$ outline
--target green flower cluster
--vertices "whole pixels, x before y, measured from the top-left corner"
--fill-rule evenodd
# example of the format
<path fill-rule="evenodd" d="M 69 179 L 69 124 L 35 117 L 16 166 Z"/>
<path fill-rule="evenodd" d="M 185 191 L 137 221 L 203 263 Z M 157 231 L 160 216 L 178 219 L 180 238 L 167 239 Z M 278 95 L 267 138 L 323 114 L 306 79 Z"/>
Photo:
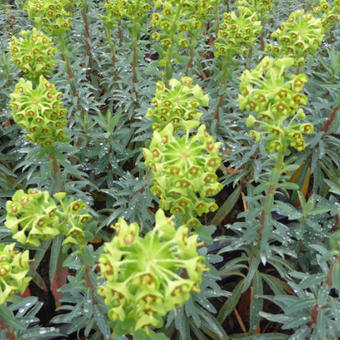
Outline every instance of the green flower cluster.
<path fill-rule="evenodd" d="M 285 73 L 285 69 L 291 67 L 295 62 L 294 58 L 287 57 L 278 59 L 274 59 L 270 57 L 264 57 L 253 71 L 245 70 L 241 76 L 240 94 L 238 99 L 241 110 L 247 109 L 256 113 L 256 117 L 250 115 L 247 120 L 247 127 L 257 126 L 260 131 L 250 130 L 250 134 L 256 141 L 260 141 L 261 135 L 266 135 L 264 142 L 269 153 L 282 152 L 286 150 L 290 146 L 301 152 L 305 147 L 305 143 L 302 134 L 310 134 L 313 130 L 313 125 L 308 123 L 304 124 L 295 121 L 305 119 L 305 115 L 301 106 L 307 104 L 307 97 L 301 92 L 307 80 L 305 74 L 300 74 L 294 75 Z"/>
<path fill-rule="evenodd" d="M 161 208 L 155 215 L 155 227 L 142 238 L 139 234 L 139 228 L 137 223 L 127 224 L 121 217 L 115 226 L 116 234 L 112 241 L 104 244 L 104 253 L 100 255 L 99 264 L 100 270 L 107 284 L 98 287 L 98 291 L 105 299 L 105 304 L 109 307 L 108 317 L 113 320 L 120 320 L 119 328 L 127 333 L 131 333 L 131 325 L 135 325 L 135 330 L 141 329 L 148 331 L 148 327 L 161 327 L 163 323 L 162 318 L 171 310 L 182 305 L 189 299 L 191 292 L 199 290 L 203 272 L 208 270 L 204 263 L 204 257 L 198 255 L 197 247 L 201 245 L 197 243 L 198 235 L 191 235 L 187 226 L 183 225 L 176 229 L 175 223 L 165 216 Z"/>
<path fill-rule="evenodd" d="M 153 186 L 151 190 L 153 194 L 160 198 L 159 206 L 163 209 L 168 210 L 175 215 L 182 215 L 181 223 L 185 223 L 191 226 L 196 226 L 201 224 L 195 216 L 200 216 L 205 213 L 215 211 L 218 207 L 213 199 L 208 197 L 216 195 L 223 187 L 218 181 L 215 173 L 221 162 L 219 154 L 220 143 L 215 143 L 213 137 L 208 134 L 204 125 L 200 126 L 197 133 L 189 137 L 189 130 L 181 137 L 175 136 L 173 124 L 169 124 L 160 132 L 154 131 L 152 140 L 149 149 L 143 149 L 146 165 L 151 167 L 154 177 L 152 180 Z"/>
<path fill-rule="evenodd" d="M 17 67 L 23 70 L 23 72 L 27 74 L 30 79 L 37 79 L 41 75 L 47 74 L 54 68 L 56 63 L 52 58 L 56 55 L 57 49 L 53 47 L 53 43 L 51 39 L 35 28 L 33 28 L 33 31 L 21 31 L 19 39 L 13 36 L 9 44 L 9 50 L 12 56 L 12 60 Z"/>
<path fill-rule="evenodd" d="M 183 77 L 180 82 L 176 79 L 170 79 L 169 84 L 170 88 L 166 88 L 165 84 L 161 81 L 157 82 L 157 87 L 156 94 L 152 101 L 154 108 L 149 108 L 146 115 L 153 120 L 152 127 L 154 131 L 159 131 L 172 122 L 175 134 L 179 129 L 186 130 L 195 128 L 200 124 L 200 120 L 202 113 L 198 111 L 198 106 L 209 106 L 209 96 L 204 94 L 200 86 L 192 84 L 192 78 L 187 77 Z"/>
<path fill-rule="evenodd" d="M 198 31 L 199 31 L 202 26 L 203 21 L 207 19 L 207 14 L 214 9 L 219 2 L 219 0 L 157 0 L 155 6 L 156 10 L 153 14 L 151 22 L 151 26 L 159 29 L 151 35 L 153 39 L 161 41 L 163 57 L 170 50 L 172 55 L 177 54 L 179 50 L 189 46 L 188 32 L 193 34 Z M 160 66 L 165 66 L 166 62 L 164 58 L 160 60 Z"/>
<path fill-rule="evenodd" d="M 149 14 L 152 8 L 150 4 L 150 0 L 106 0 L 106 4 L 103 6 L 106 10 L 106 16 L 99 15 L 104 22 L 107 27 L 114 28 L 115 26 L 120 20 L 125 19 L 129 20 L 131 24 L 138 23 L 146 21 Z"/>
<path fill-rule="evenodd" d="M 57 206 L 58 226 L 61 234 L 66 236 L 63 242 L 63 245 L 76 245 L 80 246 L 84 244 L 85 238 L 85 232 L 83 226 L 88 221 L 93 217 L 88 213 L 88 207 L 85 203 L 80 200 L 75 201 L 71 198 L 67 198 L 64 192 L 54 194 L 54 198 L 59 201 L 59 205 Z"/>
<path fill-rule="evenodd" d="M 15 122 L 21 127 L 29 132 L 26 138 L 37 144 L 46 147 L 54 145 L 55 142 L 60 142 L 65 140 L 64 126 L 68 123 L 64 118 L 66 115 L 66 109 L 63 109 L 63 103 L 60 99 L 62 94 L 56 90 L 54 85 L 41 76 L 39 85 L 33 89 L 31 81 L 25 81 L 22 77 L 18 82 L 13 93 L 9 96 L 11 97 L 9 107 L 13 112 L 12 114 Z"/>
<path fill-rule="evenodd" d="M 70 24 L 72 20 L 72 12 L 69 11 L 70 7 L 72 6 L 74 1 L 70 0 L 28 0 L 23 8 L 27 11 L 29 17 L 37 28 L 42 29 L 48 33 L 55 36 L 60 35 L 64 33 L 69 30 Z"/>
<path fill-rule="evenodd" d="M 248 8 L 253 12 L 257 13 L 261 18 L 261 20 L 266 20 L 268 16 L 267 13 L 272 11 L 273 9 L 273 4 L 275 0 L 236 0 L 237 6 L 243 6 Z"/>
<path fill-rule="evenodd" d="M 325 0 L 321 0 L 318 6 L 314 6 L 313 11 L 318 17 L 320 17 L 323 26 L 325 30 L 329 29 L 336 25 L 336 23 L 340 21 L 340 0 L 334 0 L 332 4 L 332 6 Z"/>
<path fill-rule="evenodd" d="M 304 59 L 306 55 L 314 53 L 321 44 L 324 37 L 324 29 L 321 20 L 316 18 L 311 14 L 304 14 L 304 10 L 300 9 L 292 13 L 286 23 L 282 23 L 280 27 L 276 31 L 272 33 L 271 37 L 277 39 L 278 45 L 267 45 L 265 50 L 276 57 L 288 56 L 296 59 L 296 64 L 302 67 L 305 63 Z"/>
<path fill-rule="evenodd" d="M 78 244 L 84 240 L 84 232 L 82 228 L 83 224 L 88 221 L 91 217 L 88 213 L 86 205 L 80 201 L 64 200 L 66 193 L 58 193 L 53 196 L 61 203 L 57 204 L 47 191 L 41 192 L 36 189 L 29 189 L 27 194 L 22 190 L 18 190 L 13 196 L 11 201 L 6 201 L 7 216 L 5 226 L 13 233 L 13 238 L 22 244 L 35 247 L 39 247 L 42 241 L 51 239 L 60 234 L 67 236 L 63 244 Z"/>
<path fill-rule="evenodd" d="M 215 44 L 216 51 L 214 56 L 219 57 L 221 56 L 227 59 L 239 54 L 247 54 L 257 39 L 262 29 L 261 23 L 258 19 L 257 14 L 246 7 L 238 7 L 239 17 L 234 12 L 226 13 L 224 15 L 224 20 L 220 27 Z"/>
<path fill-rule="evenodd" d="M 29 270 L 29 251 L 19 252 L 14 249 L 15 245 L 14 243 L 6 245 L 2 243 L 0 245 L 0 305 L 1 305 L 8 301 L 13 294 L 19 293 L 23 294 L 28 285 L 31 278 L 27 277 L 26 276 Z"/>

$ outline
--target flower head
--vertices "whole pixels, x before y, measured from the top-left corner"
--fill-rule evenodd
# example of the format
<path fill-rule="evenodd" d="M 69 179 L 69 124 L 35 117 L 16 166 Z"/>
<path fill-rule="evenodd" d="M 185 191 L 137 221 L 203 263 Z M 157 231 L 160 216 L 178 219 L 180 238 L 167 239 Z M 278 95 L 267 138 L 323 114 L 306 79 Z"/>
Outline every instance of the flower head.
<path fill-rule="evenodd" d="M 276 57 L 288 56 L 296 59 L 295 63 L 299 66 L 304 65 L 304 59 L 306 55 L 314 53 L 319 47 L 324 37 L 324 31 L 321 20 L 316 18 L 310 14 L 304 14 L 304 10 L 297 10 L 290 15 L 288 20 L 279 27 L 276 31 L 272 33 L 272 37 L 277 39 L 278 45 L 267 45 L 266 50 Z"/>
<path fill-rule="evenodd" d="M 171 310 L 182 305 L 189 299 L 191 292 L 198 291 L 202 278 L 202 273 L 207 269 L 203 263 L 204 257 L 198 255 L 197 250 L 197 235 L 189 234 L 189 228 L 183 224 L 177 231 L 171 219 L 167 218 L 161 209 L 156 214 L 156 227 L 142 238 L 139 234 L 139 228 L 136 223 L 128 224 L 121 218 L 115 226 L 116 234 L 111 242 L 104 243 L 104 253 L 100 255 L 99 267 L 106 283 L 98 288 L 99 294 L 103 296 L 109 309 L 109 318 L 113 320 L 120 320 L 120 327 L 129 327 L 132 323 L 135 330 L 142 329 L 146 330 L 150 327 L 162 327 L 162 317 Z M 132 329 L 126 329 L 127 333 Z"/>
<path fill-rule="evenodd" d="M 26 276 L 29 270 L 29 254 L 28 250 L 21 252 L 14 250 L 15 243 L 10 244 L 6 245 L 2 243 L 0 245 L 0 306 L 10 300 L 11 296 L 17 293 L 23 294 L 28 285 L 31 278 L 27 277 Z"/>
<path fill-rule="evenodd" d="M 59 35 L 64 33 L 69 30 L 72 19 L 72 14 L 69 10 L 72 6 L 74 2 L 73 0 L 28 0 L 23 8 L 27 11 L 29 17 L 33 22 L 36 27 L 43 30 L 47 33 L 51 35 Z"/>
<path fill-rule="evenodd" d="M 149 117 L 154 121 L 152 126 L 154 131 L 160 131 L 171 122 L 173 124 L 175 132 L 179 129 L 186 130 L 196 128 L 199 124 L 202 113 L 198 111 L 199 105 L 208 106 L 209 100 L 209 96 L 204 94 L 200 86 L 192 84 L 192 79 L 188 77 L 184 77 L 179 81 L 172 78 L 169 82 L 169 88 L 167 88 L 163 82 L 158 82 L 157 85 L 156 95 L 153 99 L 154 108 L 148 110 L 146 117 Z"/>
<path fill-rule="evenodd" d="M 289 57 L 276 59 L 265 56 L 253 71 L 245 70 L 241 76 L 241 81 L 239 99 L 240 109 L 248 109 L 256 115 L 249 115 L 247 119 L 247 128 L 255 127 L 261 131 L 253 130 L 250 131 L 250 136 L 258 143 L 263 135 L 266 148 L 269 153 L 284 152 L 288 147 L 292 147 L 301 152 L 305 147 L 305 142 L 301 133 L 308 134 L 313 131 L 313 124 L 301 124 L 297 119 L 303 120 L 305 115 L 301 106 L 307 104 L 307 97 L 302 92 L 304 85 L 307 80 L 305 74 L 290 74 L 285 70 L 294 64 L 294 59 Z"/>
<path fill-rule="evenodd" d="M 53 43 L 51 39 L 35 28 L 31 31 L 21 31 L 19 39 L 13 36 L 9 44 L 9 50 L 12 56 L 12 60 L 16 66 L 23 70 L 27 74 L 29 78 L 34 79 L 39 78 L 40 75 L 48 74 L 54 67 L 56 63 L 53 58 L 57 51 L 57 49 L 53 47 Z"/>
<path fill-rule="evenodd" d="M 32 83 L 21 78 L 17 84 L 14 91 L 10 96 L 11 99 L 9 107 L 13 112 L 12 114 L 15 122 L 30 133 L 25 137 L 33 142 L 33 143 L 47 147 L 51 146 L 56 142 L 64 141 L 66 136 L 64 130 L 64 126 L 68 123 L 64 118 L 66 114 L 66 109 L 63 109 L 63 103 L 60 99 L 62 94 L 56 90 L 54 85 L 41 76 L 39 84 L 36 88 L 33 88 Z"/>
<path fill-rule="evenodd" d="M 219 166 L 221 161 L 219 154 L 220 143 L 216 143 L 213 138 L 208 134 L 204 125 L 199 126 L 198 133 L 190 137 L 188 130 L 186 135 L 179 137 L 175 136 L 173 125 L 169 124 L 160 132 L 155 131 L 150 145 L 149 149 L 143 149 L 146 165 L 151 167 L 154 177 L 152 181 L 153 185 L 151 191 L 160 198 L 160 207 L 166 210 L 170 210 L 172 214 L 177 215 L 196 217 L 196 215 L 200 216 L 205 213 L 215 211 L 217 206 L 213 199 L 207 197 L 213 196 L 221 190 L 222 186 L 217 180 L 216 170 Z"/>
<path fill-rule="evenodd" d="M 215 54 L 216 57 L 222 56 L 233 56 L 241 53 L 246 54 L 256 41 L 262 29 L 261 23 L 258 19 L 256 12 L 252 12 L 249 8 L 243 7 L 239 7 L 238 10 L 240 14 L 238 16 L 233 12 L 224 14 L 224 20 L 221 24 L 215 44 L 216 51 Z"/>

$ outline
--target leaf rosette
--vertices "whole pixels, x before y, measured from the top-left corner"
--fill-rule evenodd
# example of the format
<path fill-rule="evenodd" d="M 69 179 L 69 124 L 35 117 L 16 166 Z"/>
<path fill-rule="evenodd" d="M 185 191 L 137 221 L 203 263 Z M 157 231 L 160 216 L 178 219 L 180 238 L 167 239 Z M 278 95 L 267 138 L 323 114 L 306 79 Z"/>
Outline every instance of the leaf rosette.
<path fill-rule="evenodd" d="M 150 326 L 160 328 L 163 324 L 162 317 L 171 310 L 182 305 L 189 299 L 191 292 L 199 290 L 203 271 L 209 270 L 203 263 L 205 257 L 197 255 L 197 247 L 201 245 L 197 241 L 198 235 L 190 234 L 187 226 L 183 225 L 176 230 L 174 222 L 166 216 L 160 208 L 155 215 L 155 227 L 142 238 L 139 234 L 139 227 L 137 223 L 127 224 L 125 220 L 120 218 L 114 228 L 116 232 L 112 241 L 104 243 L 104 253 L 100 254 L 99 267 L 105 281 L 105 285 L 99 286 L 98 291 L 104 298 L 109 310 L 108 315 L 111 320 L 119 320 L 119 328 L 123 335 L 134 330 L 142 329 L 147 331 Z"/>

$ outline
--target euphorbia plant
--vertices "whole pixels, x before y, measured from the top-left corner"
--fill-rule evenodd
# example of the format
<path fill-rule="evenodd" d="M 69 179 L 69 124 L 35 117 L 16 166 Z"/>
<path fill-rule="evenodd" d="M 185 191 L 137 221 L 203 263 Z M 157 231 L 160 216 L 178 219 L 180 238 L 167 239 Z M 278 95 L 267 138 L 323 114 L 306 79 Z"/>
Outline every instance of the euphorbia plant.
<path fill-rule="evenodd" d="M 35 28 L 31 31 L 21 31 L 19 39 L 14 36 L 9 44 L 9 49 L 12 56 L 12 60 L 16 66 L 23 70 L 32 81 L 37 81 L 41 75 L 48 75 L 56 65 L 56 63 L 53 58 L 58 50 L 53 45 L 52 39 L 47 36 L 42 32 Z"/>
<path fill-rule="evenodd" d="M 313 54 L 319 47 L 324 37 L 324 29 L 321 20 L 316 18 L 310 13 L 305 14 L 304 10 L 300 9 L 290 14 L 289 19 L 279 27 L 276 31 L 272 33 L 271 37 L 277 39 L 278 45 L 266 45 L 266 51 L 277 57 L 281 57 L 285 56 L 294 58 L 296 66 L 303 66 L 305 63 L 305 57 L 310 54 Z"/>
<path fill-rule="evenodd" d="M 300 122 L 305 119 L 305 114 L 301 106 L 307 103 L 307 97 L 301 92 L 307 80 L 305 74 L 290 74 L 285 70 L 294 65 L 295 60 L 290 57 L 275 59 L 265 56 L 253 71 L 245 70 L 242 75 L 240 88 L 241 92 L 239 96 L 240 109 L 247 109 L 253 111 L 257 116 L 249 115 L 247 119 L 247 128 L 254 127 L 258 129 L 250 131 L 250 135 L 255 141 L 259 142 L 263 134 L 265 137 L 262 141 L 270 154 L 274 154 L 275 161 L 275 165 L 269 179 L 269 182 L 262 188 L 267 188 L 260 220 L 261 227 L 258 231 L 260 244 L 260 254 L 261 258 L 264 263 L 269 255 L 269 251 L 267 245 L 267 240 L 272 229 L 271 216 L 274 200 L 274 195 L 279 183 L 284 166 L 284 158 L 289 152 L 290 147 L 294 148 L 299 151 L 305 150 L 306 144 L 302 134 L 310 134 L 314 128 L 311 123 Z"/>
<path fill-rule="evenodd" d="M 13 196 L 11 201 L 7 201 L 6 207 L 7 215 L 5 225 L 13 233 L 13 238 L 22 244 L 38 248 L 43 240 L 50 240 L 61 234 L 66 237 L 63 243 L 72 245 L 76 244 L 80 244 L 85 240 L 83 226 L 91 217 L 88 213 L 86 204 L 79 200 L 75 201 L 66 197 L 66 193 L 58 193 L 53 196 L 60 202 L 57 204 L 47 191 L 42 192 L 36 189 L 29 189 L 27 193 L 22 190 L 18 190 Z"/>
<path fill-rule="evenodd" d="M 22 77 L 18 82 L 13 93 L 10 95 L 11 101 L 9 106 L 13 112 L 12 114 L 15 122 L 29 133 L 26 138 L 36 144 L 46 147 L 52 146 L 57 142 L 65 141 L 66 135 L 64 128 L 67 122 L 65 119 L 66 111 L 63 107 L 63 103 L 60 99 L 62 94 L 55 89 L 55 86 L 41 75 L 38 86 L 34 88 L 31 81 L 25 81 Z"/>
<path fill-rule="evenodd" d="M 214 200 L 210 197 L 215 195 L 222 189 L 222 185 L 217 180 L 216 170 L 219 166 L 221 161 L 219 154 L 220 143 L 214 141 L 213 137 L 208 134 L 204 125 L 200 126 L 196 134 L 190 136 L 189 130 L 181 137 L 174 135 L 174 126 L 170 123 L 160 132 L 155 131 L 149 149 L 144 148 L 145 164 L 151 167 L 153 175 L 152 183 L 154 184 L 151 190 L 160 200 L 159 204 L 162 209 L 168 210 L 175 215 L 179 215 L 179 222 L 194 226 L 201 225 L 196 216 L 200 216 L 205 213 L 215 211 L 218 207 Z"/>
<path fill-rule="evenodd" d="M 137 76 L 138 56 L 137 45 L 143 31 L 145 31 L 145 26 L 152 8 L 150 0 L 120 0 L 116 1 L 108 0 L 107 1 L 104 7 L 106 10 L 106 15 L 100 17 L 103 19 L 108 41 L 110 46 L 114 65 L 115 68 L 115 51 L 114 44 L 112 40 L 111 31 L 120 22 L 125 22 L 132 40 L 131 46 L 132 52 L 132 89 L 137 97 L 137 92 L 135 86 L 138 81 Z"/>
<path fill-rule="evenodd" d="M 11 297 L 15 294 L 19 293 L 23 294 L 29 283 L 31 279 L 26 276 L 29 270 L 29 254 L 28 250 L 21 252 L 15 249 L 15 243 L 4 245 L 6 244 L 1 243 L 0 246 L 0 305 L 1 305 L 11 300 Z"/>
<path fill-rule="evenodd" d="M 157 82 L 157 87 L 155 96 L 152 101 L 154 108 L 149 108 L 146 117 L 151 118 L 153 122 L 152 127 L 154 131 L 161 131 L 164 127 L 170 123 L 172 123 L 175 134 L 180 130 L 184 131 L 196 128 L 200 123 L 202 112 L 197 111 L 200 105 L 205 106 L 209 106 L 209 97 L 204 93 L 199 85 L 193 85 L 193 79 L 188 77 L 183 77 L 180 82 L 176 79 L 171 79 L 169 82 L 169 88 L 166 87 L 164 82 L 161 81 Z"/>
<path fill-rule="evenodd" d="M 161 45 L 157 50 L 161 54 L 160 65 L 164 70 L 164 74 L 163 78 L 166 84 L 172 75 L 172 63 L 180 62 L 177 56 L 182 49 L 190 46 L 195 46 L 195 40 L 197 39 L 199 30 L 202 28 L 202 20 L 206 19 L 206 14 L 213 10 L 220 1 L 212 0 L 207 1 L 179 0 L 160 0 L 156 2 L 156 11 L 152 14 L 151 26 L 155 27 L 158 30 L 152 34 L 152 38 L 160 41 Z M 188 33 L 191 32 L 193 36 L 190 44 Z"/>
<path fill-rule="evenodd" d="M 216 60 L 221 70 L 221 87 L 225 87 L 227 80 L 231 80 L 232 76 L 232 71 L 236 64 L 233 58 L 241 54 L 248 54 L 250 59 L 252 48 L 260 33 L 262 28 L 257 13 L 246 7 L 240 6 L 238 8 L 239 15 L 233 12 L 224 13 L 224 20 L 220 26 L 216 40 L 214 45 L 216 49 L 215 53 Z M 215 118 L 219 120 L 219 111 L 223 104 L 224 97 L 224 93 L 220 93 L 220 98 L 215 111 Z"/>
<path fill-rule="evenodd" d="M 340 1 L 338 0 L 334 0 L 332 4 L 332 6 L 325 0 L 321 0 L 318 5 L 313 8 L 313 12 L 319 17 L 320 17 L 323 26 L 325 30 L 331 29 L 333 27 L 340 21 Z"/>
<path fill-rule="evenodd" d="M 60 35 L 64 33 L 69 30 L 72 19 L 72 12 L 68 11 L 75 1 L 70 0 L 59 0 L 55 1 L 51 0 L 44 1 L 36 0 L 28 0 L 23 8 L 27 11 L 29 17 L 32 21 L 35 27 L 43 30 L 51 35 Z"/>
<path fill-rule="evenodd" d="M 160 328 L 163 324 L 162 318 L 171 310 L 180 306 L 189 299 L 190 293 L 194 291 L 198 293 L 203 271 L 208 270 L 204 263 L 204 257 L 198 255 L 197 249 L 200 245 L 197 241 L 198 235 L 190 234 L 188 226 L 183 225 L 176 229 L 175 222 L 165 216 L 164 212 L 160 208 L 155 215 L 155 227 L 142 238 L 139 234 L 139 227 L 137 223 L 128 224 L 125 220 L 119 219 L 114 228 L 116 232 L 112 241 L 104 244 L 104 253 L 100 254 L 99 265 L 100 270 L 105 280 L 105 284 L 98 287 L 98 293 L 104 297 L 109 310 L 108 315 L 113 322 L 113 328 L 114 334 L 131 334 L 140 329 L 148 331 L 149 327 Z"/>

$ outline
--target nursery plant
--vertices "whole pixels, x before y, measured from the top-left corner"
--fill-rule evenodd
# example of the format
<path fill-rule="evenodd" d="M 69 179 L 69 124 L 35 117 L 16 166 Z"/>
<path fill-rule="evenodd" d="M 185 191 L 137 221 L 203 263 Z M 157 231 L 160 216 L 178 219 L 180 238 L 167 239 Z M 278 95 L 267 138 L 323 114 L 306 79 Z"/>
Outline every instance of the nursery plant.
<path fill-rule="evenodd" d="M 187 340 L 305 340 L 337 340 L 340 333 L 340 1 L 153 0 L 2 0 L 0 7 L 0 339 Z"/>

